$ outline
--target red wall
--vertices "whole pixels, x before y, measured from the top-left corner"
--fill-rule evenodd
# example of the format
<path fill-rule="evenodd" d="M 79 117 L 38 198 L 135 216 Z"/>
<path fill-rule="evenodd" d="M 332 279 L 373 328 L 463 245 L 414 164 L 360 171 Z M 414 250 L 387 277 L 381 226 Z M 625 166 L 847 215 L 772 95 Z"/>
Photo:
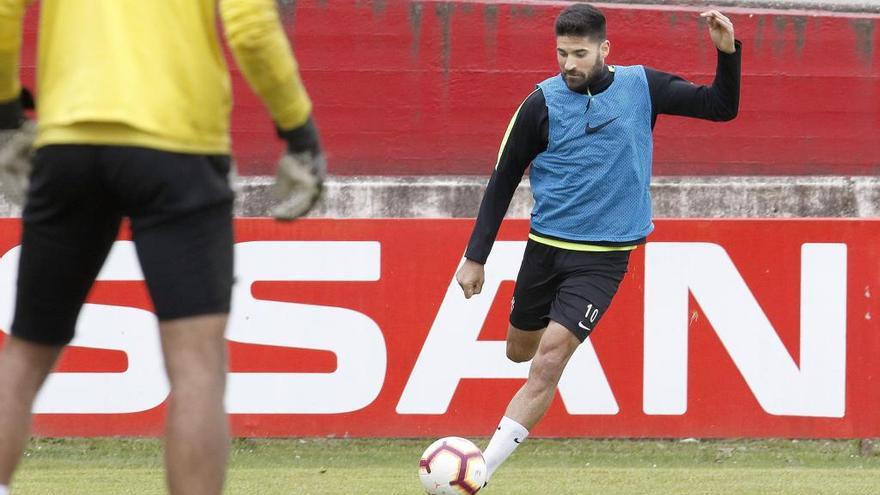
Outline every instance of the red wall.
<path fill-rule="evenodd" d="M 284 10 L 284 21 L 301 64 L 303 76 L 316 103 L 316 115 L 322 130 L 333 174 L 487 174 L 494 164 L 498 145 L 512 113 L 537 82 L 556 72 L 552 20 L 566 2 L 507 1 L 301 0 Z M 706 123 L 662 116 L 656 128 L 655 171 L 659 175 L 704 174 L 875 174 L 880 166 L 880 40 L 878 16 L 727 8 L 744 45 L 743 82 L 740 117 L 731 124 Z M 679 7 L 606 5 L 612 53 L 608 61 L 617 65 L 643 63 L 703 83 L 711 83 L 716 55 L 695 8 Z M 236 106 L 233 128 L 236 151 L 244 174 L 270 174 L 280 148 L 259 102 L 236 75 Z"/>

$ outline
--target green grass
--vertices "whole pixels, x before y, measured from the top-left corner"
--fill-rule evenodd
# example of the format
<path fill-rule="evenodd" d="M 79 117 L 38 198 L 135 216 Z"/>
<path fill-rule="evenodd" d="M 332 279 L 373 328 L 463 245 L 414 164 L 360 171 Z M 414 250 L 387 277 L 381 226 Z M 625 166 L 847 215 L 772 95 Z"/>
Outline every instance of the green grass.
<path fill-rule="evenodd" d="M 856 441 L 709 441 L 691 442 L 644 440 L 528 440 L 496 474 L 490 487 L 480 493 L 514 495 L 566 494 L 637 495 L 688 495 L 695 494 L 752 495 L 855 495 L 880 493 L 880 456 L 861 456 Z M 296 495 L 401 495 L 421 493 L 417 477 L 417 461 L 430 440 L 394 440 L 289 439 L 283 440 L 236 440 L 233 445 L 226 494 Z M 74 495 L 164 494 L 160 442 L 149 439 L 36 439 L 28 449 L 14 483 L 15 495 L 57 494 Z"/>

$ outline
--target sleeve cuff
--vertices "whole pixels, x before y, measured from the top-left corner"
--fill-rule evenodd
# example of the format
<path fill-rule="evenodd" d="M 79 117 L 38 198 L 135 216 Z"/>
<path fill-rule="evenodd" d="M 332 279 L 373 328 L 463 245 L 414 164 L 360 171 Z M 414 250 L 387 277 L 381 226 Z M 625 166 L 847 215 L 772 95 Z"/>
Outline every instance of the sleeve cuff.
<path fill-rule="evenodd" d="M 719 57 L 731 57 L 740 56 L 742 52 L 742 42 L 736 38 L 734 44 L 736 50 L 732 53 L 728 53 L 724 52 L 717 48 L 717 50 Z"/>
<path fill-rule="evenodd" d="M 11 100 L 0 102 L 0 129 L 15 129 L 19 128 L 26 118 L 24 110 L 30 110 L 34 109 L 34 101 L 33 96 L 28 89 L 22 88 L 19 96 Z"/>
<path fill-rule="evenodd" d="M 25 118 L 22 104 L 20 98 L 16 98 L 12 100 L 4 102 L 0 102 L 0 129 L 16 129 L 20 127 Z"/>
<path fill-rule="evenodd" d="M 485 265 L 488 256 L 481 257 L 470 253 L 466 253 L 464 256 L 466 259 L 477 263 L 483 265 Z"/>
<path fill-rule="evenodd" d="M 288 130 L 283 130 L 276 126 L 277 135 L 286 141 L 288 146 L 288 150 L 295 153 L 307 151 L 310 151 L 316 154 L 320 153 L 320 141 L 317 128 L 311 116 L 310 116 L 304 125 Z"/>

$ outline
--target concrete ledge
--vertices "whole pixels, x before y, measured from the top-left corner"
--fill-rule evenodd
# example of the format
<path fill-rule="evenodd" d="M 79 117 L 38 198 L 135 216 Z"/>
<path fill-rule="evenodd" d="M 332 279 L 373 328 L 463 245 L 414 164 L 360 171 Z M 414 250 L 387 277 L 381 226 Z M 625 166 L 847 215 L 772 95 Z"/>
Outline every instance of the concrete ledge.
<path fill-rule="evenodd" d="M 653 179 L 652 188 L 655 217 L 692 218 L 698 217 L 721 218 L 767 218 L 822 217 L 853 218 L 880 217 L 880 177 L 731 177 L 662 177 Z M 331 177 L 327 182 L 325 195 L 310 216 L 317 218 L 467 218 L 476 216 L 488 177 L 479 176 L 391 177 Z M 241 177 L 237 183 L 236 215 L 249 217 L 266 216 L 272 201 L 271 191 L 272 177 Z M 508 212 L 508 218 L 529 218 L 532 204 L 529 182 L 525 179 L 516 192 Z M 20 217 L 20 210 L 0 196 L 0 217 Z"/>
<path fill-rule="evenodd" d="M 870 177 L 669 177 L 655 178 L 652 187 L 656 217 L 716 217 L 720 218 L 751 217 L 775 218 L 798 217 L 848 217 L 859 218 L 880 216 L 880 178 Z M 325 196 L 310 216 L 314 217 L 365 218 L 461 218 L 474 217 L 478 210 L 487 177 L 335 177 L 328 181 Z M 271 177 L 254 177 L 241 179 L 237 212 L 242 216 L 264 216 L 271 201 L 270 189 Z M 527 178 L 519 187 L 509 208 L 508 218 L 528 218 L 533 204 Z"/>
<path fill-rule="evenodd" d="M 438 177 L 335 177 L 327 182 L 325 195 L 309 216 L 323 218 L 465 218 L 475 216 L 488 178 L 474 176 Z M 266 177 L 242 179 L 236 211 L 242 216 L 264 216 L 272 200 L 270 190 L 272 178 Z M 509 217 L 528 218 L 532 203 L 528 181 L 524 181 L 515 194 L 509 210 Z"/>
<path fill-rule="evenodd" d="M 691 178 L 660 178 L 653 182 L 655 217 L 761 217 L 778 218 L 801 217 L 851 217 L 855 218 L 876 217 L 880 212 L 880 178 L 872 177 L 739 177 Z"/>

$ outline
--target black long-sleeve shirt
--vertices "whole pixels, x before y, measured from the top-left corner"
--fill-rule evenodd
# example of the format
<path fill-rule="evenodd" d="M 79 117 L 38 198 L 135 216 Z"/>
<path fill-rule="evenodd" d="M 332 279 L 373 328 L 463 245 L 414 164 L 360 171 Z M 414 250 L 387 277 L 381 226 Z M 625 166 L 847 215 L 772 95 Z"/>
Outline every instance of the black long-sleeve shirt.
<path fill-rule="evenodd" d="M 507 134 L 501 146 L 498 162 L 486 188 L 475 225 L 465 254 L 466 258 L 481 263 L 485 263 L 516 188 L 520 182 L 526 169 L 535 157 L 547 149 L 549 137 L 549 118 L 544 96 L 540 89 L 536 89 L 524 101 L 514 116 Z M 696 85 L 678 76 L 645 67 L 652 106 L 652 130 L 659 114 L 684 116 L 716 121 L 727 121 L 736 117 L 739 105 L 741 62 L 741 43 L 737 40 L 735 53 L 729 54 L 719 51 L 715 78 L 712 86 Z M 588 92 L 595 95 L 605 91 L 614 81 L 613 67 L 609 67 L 600 78 L 589 85 Z M 638 241 L 622 243 L 606 242 L 589 242 L 595 245 L 630 245 L 644 243 L 643 239 Z"/>

